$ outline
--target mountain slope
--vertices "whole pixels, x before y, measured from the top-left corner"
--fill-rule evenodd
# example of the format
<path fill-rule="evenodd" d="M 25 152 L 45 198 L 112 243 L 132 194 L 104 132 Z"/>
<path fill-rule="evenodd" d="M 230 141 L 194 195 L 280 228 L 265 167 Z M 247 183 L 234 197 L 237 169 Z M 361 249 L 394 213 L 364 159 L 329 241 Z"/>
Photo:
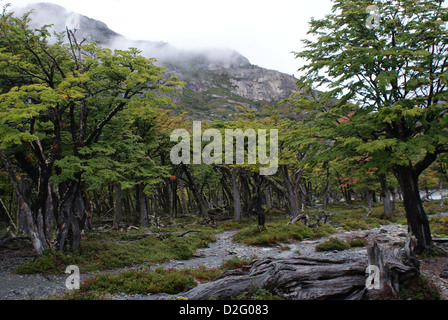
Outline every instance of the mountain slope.
<path fill-rule="evenodd" d="M 26 12 L 33 10 L 30 16 L 33 27 L 39 27 L 45 24 L 52 24 L 52 31 L 61 32 L 65 31 L 67 24 L 71 26 L 76 25 L 77 29 L 76 34 L 78 38 L 96 42 L 110 48 L 117 49 L 125 49 L 131 47 L 139 48 L 145 57 L 155 57 L 160 65 L 166 68 L 168 74 L 177 75 L 179 79 L 186 82 L 186 86 L 181 97 L 176 102 L 178 106 L 174 113 L 185 113 L 191 118 L 199 120 L 230 119 L 242 109 L 238 107 L 242 105 L 247 108 L 260 110 L 264 105 L 274 103 L 288 97 L 291 93 L 297 91 L 295 84 L 297 79 L 289 75 L 273 70 L 269 70 L 251 64 L 248 59 L 232 49 L 182 50 L 164 42 L 130 40 L 111 30 L 102 22 L 76 13 L 70 12 L 58 5 L 47 3 L 37 3 L 24 8 L 15 10 L 16 14 L 21 15 Z"/>

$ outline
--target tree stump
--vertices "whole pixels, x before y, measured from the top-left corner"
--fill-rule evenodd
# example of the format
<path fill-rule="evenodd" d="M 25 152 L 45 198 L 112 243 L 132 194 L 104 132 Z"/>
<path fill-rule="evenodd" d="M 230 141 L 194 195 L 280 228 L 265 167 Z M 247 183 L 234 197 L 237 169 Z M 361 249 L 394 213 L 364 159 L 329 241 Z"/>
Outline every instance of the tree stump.
<path fill-rule="evenodd" d="M 371 297 L 379 293 L 383 290 L 387 291 L 394 296 L 397 296 L 399 289 L 399 284 L 406 280 L 416 276 L 420 273 L 419 268 L 419 262 L 412 253 L 411 242 L 409 236 L 403 249 L 402 247 L 395 246 L 387 247 L 379 245 L 376 241 L 373 245 L 368 247 L 368 265 L 378 266 L 379 278 L 379 285 L 373 290 L 368 293 Z"/>

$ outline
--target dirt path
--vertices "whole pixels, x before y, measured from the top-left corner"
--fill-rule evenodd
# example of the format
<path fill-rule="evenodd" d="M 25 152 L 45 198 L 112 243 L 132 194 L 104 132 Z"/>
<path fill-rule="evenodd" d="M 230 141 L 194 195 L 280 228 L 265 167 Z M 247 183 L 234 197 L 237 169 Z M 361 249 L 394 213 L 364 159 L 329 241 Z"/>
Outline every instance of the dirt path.
<path fill-rule="evenodd" d="M 199 248 L 193 257 L 187 260 L 174 260 L 159 265 L 169 268 L 193 268 L 203 265 L 209 267 L 218 267 L 223 261 L 237 257 L 243 258 L 288 257 L 317 255 L 323 257 L 331 256 L 349 260 L 356 255 L 368 256 L 366 248 L 353 248 L 345 251 L 315 252 L 315 245 L 328 239 L 328 237 L 318 239 L 278 245 L 273 247 L 249 246 L 239 244 L 233 241 L 233 236 L 237 230 L 231 230 L 216 234 L 217 241 L 210 244 L 208 248 Z M 31 251 L 17 250 L 8 251 L 4 250 L 0 252 L 0 300 L 10 300 L 41 299 L 53 295 L 59 295 L 66 291 L 65 282 L 67 275 L 63 274 L 59 275 L 18 275 L 13 273 L 14 269 L 25 262 L 32 260 L 33 256 Z M 334 236 L 345 239 L 352 239 L 358 237 L 369 239 L 375 238 L 380 241 L 395 242 L 404 242 L 406 235 L 406 226 L 391 224 L 380 228 L 363 231 L 340 232 Z M 441 287 L 448 298 L 448 282 L 437 277 L 438 268 L 448 268 L 446 260 L 438 263 L 437 270 L 430 269 L 431 264 L 425 264 L 425 273 L 430 274 Z M 123 295 L 115 295 L 113 299 L 138 299 L 145 297 L 141 295 Z M 96 273 L 83 274 L 81 269 L 81 281 Z M 123 269 L 108 272 L 117 273 Z"/>

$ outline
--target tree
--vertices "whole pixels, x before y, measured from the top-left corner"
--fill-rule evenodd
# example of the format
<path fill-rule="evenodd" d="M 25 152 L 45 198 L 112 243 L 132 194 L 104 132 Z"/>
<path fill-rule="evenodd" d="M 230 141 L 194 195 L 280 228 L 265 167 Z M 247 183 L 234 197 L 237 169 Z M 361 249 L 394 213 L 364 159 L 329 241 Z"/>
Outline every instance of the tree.
<path fill-rule="evenodd" d="M 154 59 L 143 58 L 137 49 L 111 51 L 93 43 L 87 44 L 78 43 L 73 30 L 67 30 L 69 42 L 64 44 L 62 35 L 58 35 L 56 43 L 50 44 L 47 26 L 37 30 L 30 29 L 28 15 L 20 19 L 4 11 L 0 19 L 0 156 L 17 197 L 18 205 L 27 218 L 28 228 L 36 252 L 40 254 L 46 249 L 52 248 L 63 251 L 68 239 L 73 248 L 79 248 L 81 229 L 87 225 L 86 189 L 107 182 L 123 182 L 126 171 L 146 162 L 142 169 L 142 177 L 157 177 L 158 168 L 151 163 L 141 136 L 126 123 L 130 118 L 144 122 L 148 117 L 153 119 L 159 107 L 171 105 L 171 100 L 167 95 L 180 83 L 175 79 L 167 79 L 163 74 L 163 69 L 154 65 Z M 17 178 L 19 170 L 32 181 L 32 192 L 24 191 Z M 53 227 L 57 226 L 56 239 L 53 238 Z"/>
<path fill-rule="evenodd" d="M 361 0 L 335 0 L 332 12 L 323 20 L 311 20 L 309 34 L 315 36 L 317 40 L 304 40 L 306 48 L 295 56 L 307 60 L 299 70 L 305 73 L 299 80 L 300 88 L 308 94 L 313 86 L 327 86 L 325 93 L 319 95 L 319 102 L 312 105 L 314 113 L 311 121 L 317 126 L 307 135 L 320 143 L 320 150 L 339 149 L 354 152 L 361 157 L 370 159 L 369 166 L 378 168 L 380 173 L 393 172 L 402 190 L 406 215 L 410 229 L 416 240 L 416 251 L 427 250 L 432 242 L 429 223 L 420 198 L 418 180 L 420 175 L 436 160 L 439 155 L 448 151 L 448 130 L 447 102 L 448 32 L 447 27 L 448 9 L 442 6 L 443 0 L 380 0 L 372 3 L 377 6 L 379 15 L 371 16 L 367 9 L 372 2 Z M 378 20 L 379 24 L 369 25 L 369 17 Z M 331 101 L 335 104 L 331 108 L 324 104 Z"/>

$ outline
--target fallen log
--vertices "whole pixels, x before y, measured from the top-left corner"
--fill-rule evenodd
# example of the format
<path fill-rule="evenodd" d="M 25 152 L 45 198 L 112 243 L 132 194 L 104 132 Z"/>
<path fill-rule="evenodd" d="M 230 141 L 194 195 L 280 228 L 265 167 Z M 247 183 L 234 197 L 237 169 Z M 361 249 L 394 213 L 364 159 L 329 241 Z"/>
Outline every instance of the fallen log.
<path fill-rule="evenodd" d="M 205 300 L 210 298 L 221 299 L 230 299 L 256 288 L 268 290 L 287 299 L 296 300 L 354 299 L 365 299 L 370 297 L 378 291 L 367 289 L 367 268 L 370 263 L 376 263 L 381 274 L 380 283 L 391 286 L 398 291 L 398 282 L 418 274 L 418 267 L 412 257 L 408 256 L 405 249 L 397 247 L 386 248 L 374 243 L 372 247 L 368 249 L 368 254 L 355 254 L 352 259 L 324 258 L 310 256 L 284 259 L 267 258 L 253 261 L 250 265 L 225 273 L 217 280 L 202 284 L 186 292 L 174 296 L 183 297 L 192 300 Z"/>
<path fill-rule="evenodd" d="M 175 233 L 177 237 L 182 237 L 190 233 L 199 233 L 203 231 L 201 230 L 187 230 L 189 231 L 181 232 L 175 232 Z"/>
<path fill-rule="evenodd" d="M 7 243 L 14 241 L 21 240 L 31 240 L 30 237 L 26 236 L 20 236 L 16 237 L 11 237 L 7 238 L 0 242 L 0 247 L 4 247 Z"/>

